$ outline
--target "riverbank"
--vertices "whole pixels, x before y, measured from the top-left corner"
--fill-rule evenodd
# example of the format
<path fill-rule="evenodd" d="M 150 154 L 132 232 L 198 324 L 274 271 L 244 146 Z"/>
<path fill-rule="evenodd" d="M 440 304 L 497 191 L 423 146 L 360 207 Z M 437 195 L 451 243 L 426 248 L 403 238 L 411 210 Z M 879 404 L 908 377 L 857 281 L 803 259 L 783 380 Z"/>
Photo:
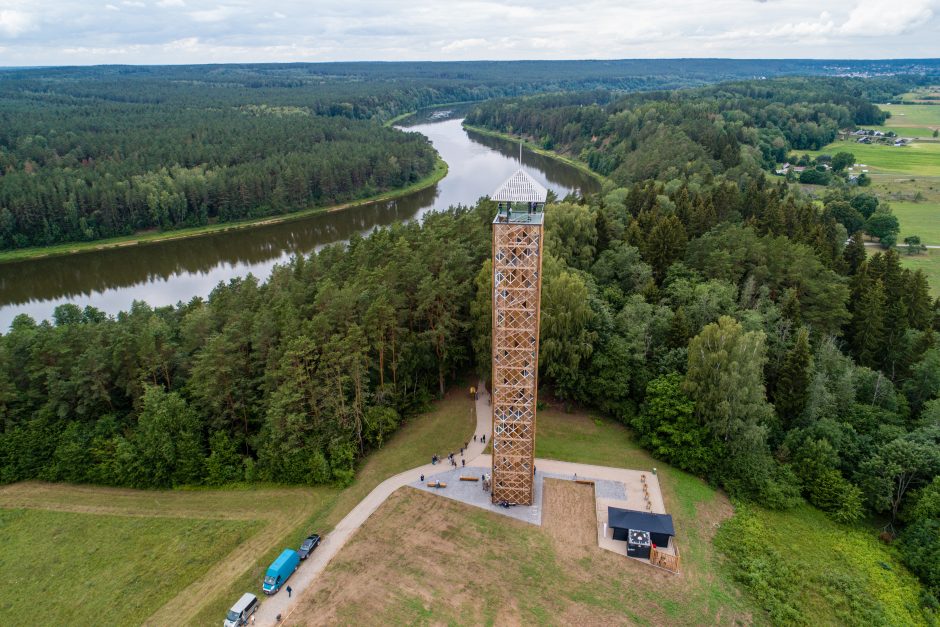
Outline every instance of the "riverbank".
<path fill-rule="evenodd" d="M 448 164 L 437 154 L 435 166 L 431 173 L 422 179 L 406 187 L 361 199 L 327 207 L 313 207 L 286 214 L 235 222 L 219 223 L 176 230 L 137 234 L 87 242 L 71 242 L 45 247 L 34 247 L 0 252 L 0 264 L 10 263 L 90 252 L 197 237 L 281 223 L 303 219 L 316 214 L 343 211 L 376 202 L 396 199 L 433 186 L 443 179 L 448 173 Z"/>
<path fill-rule="evenodd" d="M 523 145 L 528 151 L 548 157 L 559 161 L 592 177 L 602 184 L 610 182 L 609 178 L 594 171 L 585 163 L 579 160 L 564 156 L 559 153 L 541 148 L 535 144 L 527 141 L 519 137 L 480 127 L 466 124 L 462 124 L 464 129 L 483 135 L 517 143 L 521 141 Z"/>

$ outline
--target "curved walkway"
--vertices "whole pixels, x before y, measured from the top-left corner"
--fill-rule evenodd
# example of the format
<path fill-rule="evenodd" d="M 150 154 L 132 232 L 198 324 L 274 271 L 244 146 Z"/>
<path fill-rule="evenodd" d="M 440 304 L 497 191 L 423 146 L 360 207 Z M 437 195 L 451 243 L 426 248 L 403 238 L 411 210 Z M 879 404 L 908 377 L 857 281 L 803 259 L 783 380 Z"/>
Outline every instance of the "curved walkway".
<path fill-rule="evenodd" d="M 416 484 L 422 474 L 427 477 L 451 470 L 450 466 L 428 464 L 391 476 L 376 487 L 350 511 L 324 539 L 321 545 L 289 580 L 294 594 L 289 599 L 284 589 L 274 596 L 263 600 L 256 617 L 258 625 L 278 626 L 277 615 L 282 615 L 282 622 L 289 623 L 290 616 L 304 592 L 311 588 L 318 576 L 354 533 L 391 494 L 403 486 Z M 643 503 L 640 476 L 644 471 L 607 467 L 537 458 L 535 462 L 539 472 L 574 478 L 582 477 L 620 482 L 625 486 L 627 502 Z M 492 424 L 489 397 L 482 383 L 478 387 L 480 393 L 476 403 L 476 434 L 491 437 Z M 486 447 L 481 441 L 470 441 L 464 456 L 468 468 L 491 468 L 491 456 L 482 454 Z M 650 483 L 650 495 L 652 510 L 658 513 L 666 513 L 658 482 Z M 603 499 L 597 502 L 606 511 L 607 502 L 620 506 L 622 502 Z M 605 523 L 602 535 L 599 522 L 599 540 L 607 531 Z M 601 543 L 601 548 L 610 548 Z"/>
<path fill-rule="evenodd" d="M 443 464 L 434 465 L 428 464 L 394 475 L 382 482 L 351 510 L 322 541 L 320 545 L 288 581 L 293 595 L 289 598 L 284 588 L 273 596 L 261 599 L 261 604 L 256 616 L 257 625 L 277 625 L 277 616 L 281 614 L 283 622 L 287 620 L 303 594 L 307 590 L 354 533 L 366 520 L 393 492 L 406 485 L 415 482 L 422 474 L 430 475 L 445 469 Z M 476 402 L 476 435 L 491 435 L 491 416 L 488 396 L 482 383 L 478 387 L 480 393 Z M 485 445 L 471 440 L 464 456 L 468 464 L 482 455 Z"/>

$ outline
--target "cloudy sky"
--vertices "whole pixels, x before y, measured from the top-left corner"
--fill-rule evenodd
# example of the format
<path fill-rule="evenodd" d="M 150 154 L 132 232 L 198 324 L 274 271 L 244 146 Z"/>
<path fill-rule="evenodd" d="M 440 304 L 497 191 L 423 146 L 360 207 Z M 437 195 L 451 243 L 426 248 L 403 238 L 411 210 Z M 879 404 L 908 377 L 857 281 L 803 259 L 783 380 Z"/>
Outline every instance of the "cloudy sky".
<path fill-rule="evenodd" d="M 124 63 L 184 63 L 272 61 L 538 59 L 686 57 L 891 58 L 940 56 L 940 0 L 569 0 L 406 0 L 0 0 L 0 66 Z"/>

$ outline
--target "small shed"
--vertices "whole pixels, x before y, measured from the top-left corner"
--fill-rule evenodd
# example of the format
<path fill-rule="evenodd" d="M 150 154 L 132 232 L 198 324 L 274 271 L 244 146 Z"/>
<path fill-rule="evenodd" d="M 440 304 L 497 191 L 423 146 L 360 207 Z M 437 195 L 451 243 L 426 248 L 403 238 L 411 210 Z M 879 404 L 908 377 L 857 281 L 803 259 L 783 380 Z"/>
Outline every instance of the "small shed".
<path fill-rule="evenodd" d="M 608 506 L 608 526 L 613 530 L 613 540 L 629 541 L 630 530 L 637 530 L 649 532 L 652 543 L 658 546 L 666 547 L 669 543 L 669 538 L 675 536 L 672 516 L 668 514 L 658 514 L 617 508 Z"/>

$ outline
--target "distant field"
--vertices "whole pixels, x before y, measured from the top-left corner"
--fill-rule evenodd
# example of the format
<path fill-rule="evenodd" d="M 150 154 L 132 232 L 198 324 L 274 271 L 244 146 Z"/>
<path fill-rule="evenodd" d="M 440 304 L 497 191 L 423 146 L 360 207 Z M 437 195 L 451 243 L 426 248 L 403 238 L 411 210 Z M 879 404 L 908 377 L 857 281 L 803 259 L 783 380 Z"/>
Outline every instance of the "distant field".
<path fill-rule="evenodd" d="M 940 249 L 929 249 L 926 253 L 917 255 L 907 255 L 903 253 L 903 245 L 901 253 L 901 262 L 903 266 L 915 270 L 920 269 L 926 274 L 930 285 L 932 295 L 937 298 L 940 298 Z"/>
<path fill-rule="evenodd" d="M 890 205 L 894 214 L 899 218 L 901 231 L 897 242 L 902 243 L 905 236 L 912 235 L 919 235 L 924 244 L 940 245 L 940 202 L 921 202 L 917 203 L 909 202 L 890 201 Z"/>
<path fill-rule="evenodd" d="M 865 129 L 880 130 L 885 132 L 892 131 L 903 137 L 915 137 L 919 138 L 932 139 L 933 129 L 926 126 L 895 126 L 881 125 L 879 126 L 864 126 Z"/>
<path fill-rule="evenodd" d="M 191 582 L 202 576 L 210 567 L 263 526 L 258 521 L 181 519 L 79 514 L 53 511 L 0 509 L 0 583 L 5 591 L 0 607 L 0 623 L 42 625 L 138 625 Z"/>
<path fill-rule="evenodd" d="M 924 104 L 912 105 L 878 105 L 880 109 L 891 112 L 891 118 L 885 121 L 887 127 L 915 127 L 940 128 L 940 103 L 933 105 Z"/>
<path fill-rule="evenodd" d="M 854 141 L 837 141 L 825 146 L 821 151 L 805 151 L 812 156 L 823 154 L 833 155 L 838 152 L 848 152 L 853 154 L 857 163 L 865 164 L 874 173 L 902 175 L 940 176 L 940 143 L 917 142 L 905 147 L 895 147 L 891 145 L 873 145 L 859 144 Z"/>

